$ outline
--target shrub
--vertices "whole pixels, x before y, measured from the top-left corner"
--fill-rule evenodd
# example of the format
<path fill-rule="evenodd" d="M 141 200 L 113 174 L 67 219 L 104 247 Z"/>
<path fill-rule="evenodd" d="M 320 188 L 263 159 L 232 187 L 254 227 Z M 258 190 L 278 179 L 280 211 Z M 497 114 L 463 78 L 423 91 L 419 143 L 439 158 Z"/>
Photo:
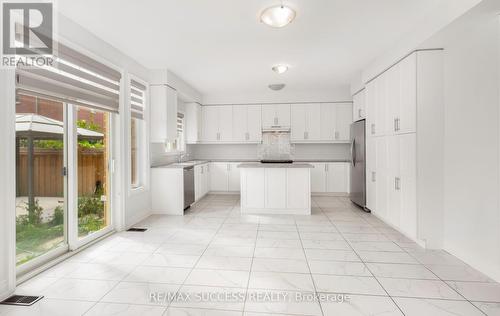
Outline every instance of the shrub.
<path fill-rule="evenodd" d="M 54 211 L 54 213 L 51 221 L 52 225 L 59 225 L 64 223 L 64 211 L 63 207 L 59 206 L 57 206 Z"/>
<path fill-rule="evenodd" d="M 78 198 L 78 213 L 79 217 L 84 217 L 82 216 L 93 214 L 98 216 L 99 217 L 103 217 L 104 215 L 104 204 L 100 199 L 98 196 L 83 196 Z"/>
<path fill-rule="evenodd" d="M 35 225 L 40 225 L 42 222 L 43 206 L 42 208 L 39 204 L 39 200 L 35 199 L 35 203 L 32 205 L 28 202 L 25 203 L 26 205 L 25 209 L 28 211 L 28 220 L 30 224 Z"/>

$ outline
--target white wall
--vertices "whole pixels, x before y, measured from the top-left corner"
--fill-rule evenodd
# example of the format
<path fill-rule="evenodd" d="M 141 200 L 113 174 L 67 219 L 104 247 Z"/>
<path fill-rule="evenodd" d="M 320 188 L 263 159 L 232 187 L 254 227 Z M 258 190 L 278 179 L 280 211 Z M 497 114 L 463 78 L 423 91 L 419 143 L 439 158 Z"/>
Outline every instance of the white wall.
<path fill-rule="evenodd" d="M 239 144 L 235 145 L 231 144 L 226 145 L 222 144 L 197 144 L 195 145 L 188 145 L 188 150 L 192 159 L 206 159 L 210 160 L 215 159 L 252 160 L 259 160 L 258 151 L 258 145 L 254 144 Z M 321 160 L 325 159 L 332 160 L 349 160 L 350 150 L 349 144 L 295 144 L 294 157 L 295 160 Z"/>
<path fill-rule="evenodd" d="M 494 278 L 500 282 L 500 246 L 499 171 L 499 107 L 500 27 L 498 15 L 500 11 L 500 2 L 493 0 L 485 0 L 470 12 L 460 18 L 425 42 L 421 47 L 439 46 L 444 48 L 445 133 L 444 214 L 444 249 Z"/>
<path fill-rule="evenodd" d="M 304 91 L 289 91 L 286 87 L 280 91 L 273 91 L 268 89 L 266 93 L 254 93 L 250 92 L 242 94 L 240 93 L 234 94 L 229 91 L 223 94 L 212 95 L 208 93 L 203 96 L 203 105 L 218 104 L 226 104 L 277 103 L 310 102 L 322 102 L 345 101 L 352 101 L 349 84 L 344 86 L 334 87 L 326 91 L 322 90 L 316 91 L 312 90 Z"/>

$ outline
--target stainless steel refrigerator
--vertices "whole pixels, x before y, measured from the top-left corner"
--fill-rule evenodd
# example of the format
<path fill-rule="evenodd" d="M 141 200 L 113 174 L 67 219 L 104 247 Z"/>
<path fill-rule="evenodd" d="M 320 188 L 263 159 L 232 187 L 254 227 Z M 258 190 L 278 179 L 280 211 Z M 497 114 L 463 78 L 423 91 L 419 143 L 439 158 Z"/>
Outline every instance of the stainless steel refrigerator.
<path fill-rule="evenodd" d="M 365 120 L 360 120 L 351 124 L 351 155 L 350 178 L 350 198 L 352 202 L 366 210 L 365 208 L 366 204 L 366 183 L 365 179 L 366 175 L 365 146 Z"/>

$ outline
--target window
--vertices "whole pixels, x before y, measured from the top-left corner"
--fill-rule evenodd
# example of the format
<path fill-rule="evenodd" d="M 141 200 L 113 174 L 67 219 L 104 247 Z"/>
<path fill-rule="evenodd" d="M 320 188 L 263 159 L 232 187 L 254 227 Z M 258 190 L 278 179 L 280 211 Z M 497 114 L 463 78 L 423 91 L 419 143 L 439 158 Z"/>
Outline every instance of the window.
<path fill-rule="evenodd" d="M 131 113 L 130 126 L 130 164 L 131 186 L 132 189 L 136 189 L 142 187 L 144 182 L 143 179 L 145 145 L 144 134 L 145 136 L 144 128 L 144 112 L 145 106 L 146 86 L 135 80 L 131 80 L 130 85 L 130 109 Z"/>
<path fill-rule="evenodd" d="M 175 141 L 173 142 L 167 142 L 165 145 L 165 151 L 168 152 L 181 152 L 185 151 L 185 137 L 184 126 L 185 122 L 183 113 L 178 112 L 177 115 L 177 137 Z"/>

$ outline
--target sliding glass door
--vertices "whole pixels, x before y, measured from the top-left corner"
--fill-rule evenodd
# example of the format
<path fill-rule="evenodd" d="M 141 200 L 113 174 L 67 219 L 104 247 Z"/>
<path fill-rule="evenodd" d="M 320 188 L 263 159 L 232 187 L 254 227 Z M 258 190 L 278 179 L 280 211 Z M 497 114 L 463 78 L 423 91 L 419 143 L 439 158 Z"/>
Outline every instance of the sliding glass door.
<path fill-rule="evenodd" d="M 67 143 L 66 130 L 66 113 L 64 103 L 27 95 L 18 94 L 16 100 L 16 262 L 18 266 L 29 262 L 40 261 L 66 251 L 68 247 L 67 238 L 66 212 L 67 208 L 67 189 L 65 173 Z"/>
<path fill-rule="evenodd" d="M 16 100 L 16 241 L 18 273 L 23 274 L 65 253 L 70 249 L 74 250 L 112 230 L 111 211 L 111 179 L 110 175 L 111 147 L 110 129 L 112 113 L 82 106 L 74 105 L 46 97 L 18 93 Z"/>

